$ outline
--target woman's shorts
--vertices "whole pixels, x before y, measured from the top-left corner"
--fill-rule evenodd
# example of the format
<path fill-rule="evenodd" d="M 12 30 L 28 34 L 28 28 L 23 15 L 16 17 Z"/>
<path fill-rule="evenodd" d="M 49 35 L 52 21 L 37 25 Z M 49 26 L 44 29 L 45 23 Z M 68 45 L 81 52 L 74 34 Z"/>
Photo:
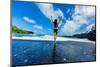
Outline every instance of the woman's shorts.
<path fill-rule="evenodd" d="M 58 29 L 54 29 L 54 33 L 57 33 L 58 31 Z"/>

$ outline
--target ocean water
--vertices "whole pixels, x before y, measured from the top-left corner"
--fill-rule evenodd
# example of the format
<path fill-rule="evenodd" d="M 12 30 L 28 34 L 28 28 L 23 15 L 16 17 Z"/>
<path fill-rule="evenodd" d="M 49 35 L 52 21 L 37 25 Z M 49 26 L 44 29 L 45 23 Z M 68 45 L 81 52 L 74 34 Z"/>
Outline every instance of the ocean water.
<path fill-rule="evenodd" d="M 63 63 L 82 62 L 95 61 L 96 59 L 96 47 L 94 43 L 76 42 L 74 41 L 57 41 L 56 46 L 55 55 L 54 53 L 54 49 L 53 51 L 54 46 L 54 42 L 52 41 L 48 41 L 32 40 L 24 40 L 12 39 L 12 65 L 18 66 L 23 65 L 37 65 L 44 64 L 59 63 Z M 55 57 L 53 56 L 54 54 L 55 56 Z M 55 61 L 52 60 L 55 59 Z"/>

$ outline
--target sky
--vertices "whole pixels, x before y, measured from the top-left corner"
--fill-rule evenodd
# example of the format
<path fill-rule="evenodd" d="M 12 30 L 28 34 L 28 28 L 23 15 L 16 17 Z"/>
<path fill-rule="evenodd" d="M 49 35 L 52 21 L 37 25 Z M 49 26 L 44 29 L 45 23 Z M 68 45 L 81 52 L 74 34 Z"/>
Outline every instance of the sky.
<path fill-rule="evenodd" d="M 14 25 L 24 30 L 27 30 L 32 31 L 36 34 L 42 34 L 49 35 L 53 35 L 54 26 L 53 23 L 54 19 L 56 19 L 57 17 L 58 20 L 62 18 L 62 19 L 59 25 L 58 30 L 58 35 L 71 35 L 85 32 L 90 31 L 90 28 L 91 30 L 92 26 L 95 26 L 96 21 L 95 6 L 78 5 L 72 4 L 65 4 L 49 3 L 44 3 L 28 2 L 23 1 L 25 2 L 23 2 L 12 0 L 12 25 Z M 52 15 L 52 19 L 51 17 Z"/>

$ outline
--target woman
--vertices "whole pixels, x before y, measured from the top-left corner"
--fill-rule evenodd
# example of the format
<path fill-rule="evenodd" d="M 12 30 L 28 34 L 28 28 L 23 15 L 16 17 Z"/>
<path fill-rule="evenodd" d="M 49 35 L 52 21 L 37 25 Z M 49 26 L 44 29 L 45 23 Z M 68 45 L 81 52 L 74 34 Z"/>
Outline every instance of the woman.
<path fill-rule="evenodd" d="M 54 21 L 54 39 L 56 42 L 57 35 L 58 37 L 58 27 L 59 23 L 56 18 Z"/>
<path fill-rule="evenodd" d="M 58 35 L 58 27 L 60 23 L 62 18 L 58 21 L 58 19 L 55 19 L 54 22 L 52 21 L 54 25 L 54 38 L 55 42 Z M 52 15 L 51 18 L 52 20 Z"/>

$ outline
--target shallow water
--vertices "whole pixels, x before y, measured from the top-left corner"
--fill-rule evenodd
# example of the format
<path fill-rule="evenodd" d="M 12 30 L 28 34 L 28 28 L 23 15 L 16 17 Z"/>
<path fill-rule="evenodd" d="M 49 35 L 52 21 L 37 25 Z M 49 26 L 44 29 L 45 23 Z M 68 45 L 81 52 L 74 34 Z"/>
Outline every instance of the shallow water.
<path fill-rule="evenodd" d="M 57 63 L 61 63 L 65 62 L 63 63 L 75 62 L 79 62 L 83 61 L 81 62 L 90 61 L 95 61 L 96 59 L 96 53 L 95 48 L 96 48 L 95 44 L 91 43 L 78 42 L 70 41 L 65 41 L 67 42 L 63 41 L 64 42 L 58 41 L 56 45 L 57 45 L 56 47 L 55 62 L 54 62 L 51 60 L 55 58 L 51 57 L 53 56 L 53 52 L 54 42 L 52 41 L 41 41 L 37 40 L 39 41 L 35 40 L 18 40 L 13 39 L 12 42 L 12 64 L 15 65 L 27 65 L 42 64 Z"/>

